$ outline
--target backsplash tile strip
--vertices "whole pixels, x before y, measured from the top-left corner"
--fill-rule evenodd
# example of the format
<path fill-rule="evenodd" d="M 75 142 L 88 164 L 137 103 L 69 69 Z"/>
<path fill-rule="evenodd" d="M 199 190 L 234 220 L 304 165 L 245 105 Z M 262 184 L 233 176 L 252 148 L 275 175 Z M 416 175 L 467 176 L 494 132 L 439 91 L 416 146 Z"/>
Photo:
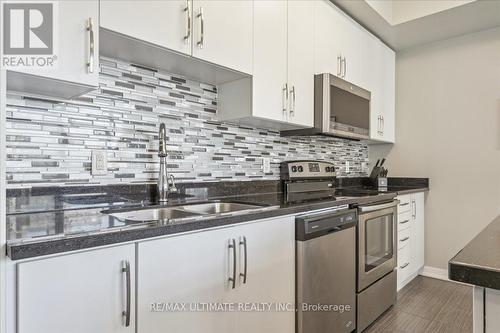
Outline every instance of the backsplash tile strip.
<path fill-rule="evenodd" d="M 7 100 L 7 182 L 9 188 L 32 186 L 76 185 L 100 185 L 130 183 L 156 183 L 158 168 L 158 130 L 160 122 L 165 122 L 168 133 L 168 166 L 179 182 L 231 180 L 279 179 L 279 162 L 286 160 L 301 159 L 315 159 L 332 161 L 336 164 L 339 176 L 352 177 L 366 176 L 366 166 L 368 162 L 368 146 L 364 143 L 336 138 L 320 137 L 280 137 L 278 132 L 223 123 L 217 120 L 217 90 L 215 86 L 192 81 L 181 76 L 120 61 L 115 59 L 101 58 L 99 89 L 80 97 L 65 101 L 42 97 L 32 97 L 9 93 Z M 91 176 L 91 150 L 106 150 L 108 160 L 108 173 L 103 176 Z M 261 167 L 263 157 L 271 159 L 271 172 L 263 173 Z M 346 172 L 345 165 L 348 160 L 351 170 Z"/>

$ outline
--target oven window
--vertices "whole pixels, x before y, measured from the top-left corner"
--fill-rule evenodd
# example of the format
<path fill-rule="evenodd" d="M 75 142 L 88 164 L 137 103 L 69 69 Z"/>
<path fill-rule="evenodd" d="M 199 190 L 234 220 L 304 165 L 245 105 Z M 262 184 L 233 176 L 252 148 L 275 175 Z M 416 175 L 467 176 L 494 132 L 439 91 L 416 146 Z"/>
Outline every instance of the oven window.
<path fill-rule="evenodd" d="M 393 244 L 393 214 L 386 214 L 388 215 L 378 216 L 372 219 L 365 220 L 365 273 L 379 266 L 392 258 L 394 253 Z"/>

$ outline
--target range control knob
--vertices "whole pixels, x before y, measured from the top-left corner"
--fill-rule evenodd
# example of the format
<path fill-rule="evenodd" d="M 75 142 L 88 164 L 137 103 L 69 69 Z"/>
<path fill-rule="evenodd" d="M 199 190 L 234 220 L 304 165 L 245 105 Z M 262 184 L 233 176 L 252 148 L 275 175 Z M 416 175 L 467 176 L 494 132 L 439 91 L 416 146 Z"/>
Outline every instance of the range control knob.
<path fill-rule="evenodd" d="M 298 166 L 298 170 L 299 172 L 303 172 L 303 167 L 302 166 Z"/>
<path fill-rule="evenodd" d="M 292 166 L 291 169 L 292 172 L 297 172 L 297 167 L 296 166 Z"/>
<path fill-rule="evenodd" d="M 327 166 L 325 169 L 326 172 L 330 172 L 330 167 Z"/>

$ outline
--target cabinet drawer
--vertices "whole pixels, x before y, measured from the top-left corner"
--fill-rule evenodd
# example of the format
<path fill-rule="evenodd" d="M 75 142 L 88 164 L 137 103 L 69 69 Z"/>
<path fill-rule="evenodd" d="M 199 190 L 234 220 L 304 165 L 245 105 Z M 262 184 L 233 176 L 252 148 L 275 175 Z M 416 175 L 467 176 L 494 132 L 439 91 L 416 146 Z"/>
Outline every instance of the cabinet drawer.
<path fill-rule="evenodd" d="M 402 247 L 403 248 L 398 249 L 398 271 L 402 270 L 407 271 L 409 270 L 410 264 L 410 245 L 409 243 Z"/>
<path fill-rule="evenodd" d="M 411 196 L 409 195 L 405 195 L 403 196 L 399 196 L 398 199 L 400 202 L 398 206 L 398 213 L 400 214 L 402 213 L 411 211 Z"/>
<path fill-rule="evenodd" d="M 398 232 L 406 229 L 410 227 L 411 223 L 411 217 L 412 219 L 411 212 L 412 211 L 408 211 L 403 213 L 398 214 Z"/>
<path fill-rule="evenodd" d="M 410 243 L 410 228 L 407 228 L 403 230 L 398 232 L 398 249 L 400 249 L 404 247 Z"/>

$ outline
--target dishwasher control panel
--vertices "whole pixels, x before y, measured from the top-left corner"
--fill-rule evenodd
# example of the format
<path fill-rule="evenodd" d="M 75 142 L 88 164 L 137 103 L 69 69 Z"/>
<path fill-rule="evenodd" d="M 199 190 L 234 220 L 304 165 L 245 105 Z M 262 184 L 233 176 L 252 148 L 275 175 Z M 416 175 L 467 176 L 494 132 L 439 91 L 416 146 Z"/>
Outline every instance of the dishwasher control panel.
<path fill-rule="evenodd" d="M 315 214 L 299 216 L 296 220 L 296 240 L 306 240 L 322 236 L 334 232 L 340 231 L 347 228 L 356 226 L 358 219 L 357 209 L 348 209 L 344 210 L 331 212 L 322 212 Z"/>

